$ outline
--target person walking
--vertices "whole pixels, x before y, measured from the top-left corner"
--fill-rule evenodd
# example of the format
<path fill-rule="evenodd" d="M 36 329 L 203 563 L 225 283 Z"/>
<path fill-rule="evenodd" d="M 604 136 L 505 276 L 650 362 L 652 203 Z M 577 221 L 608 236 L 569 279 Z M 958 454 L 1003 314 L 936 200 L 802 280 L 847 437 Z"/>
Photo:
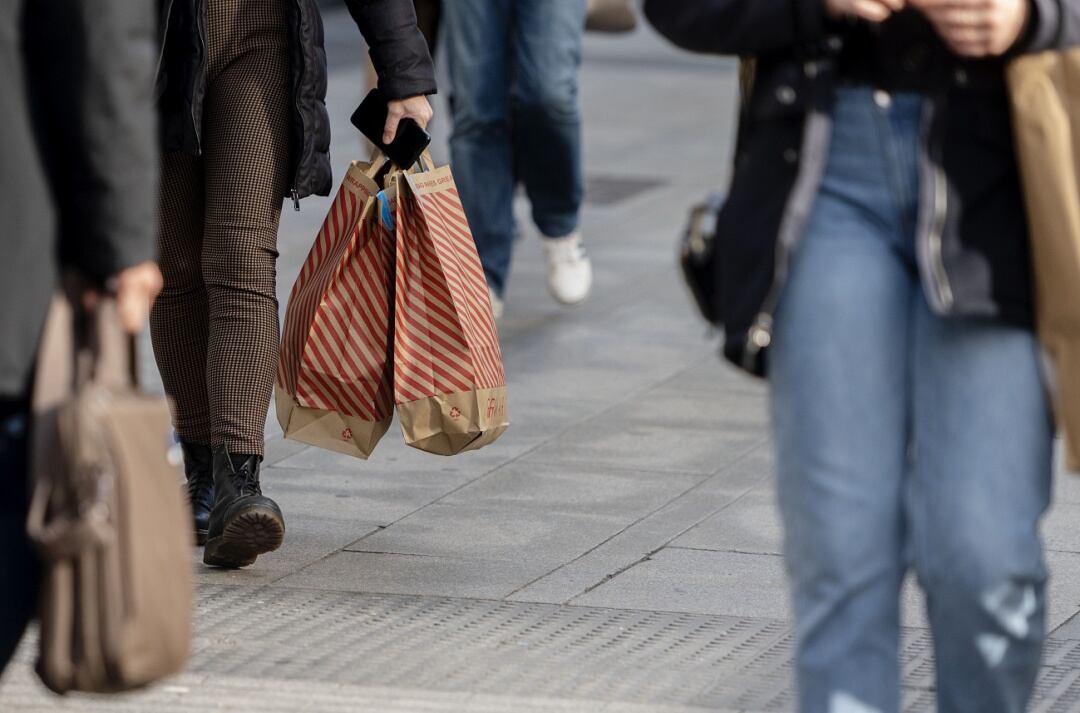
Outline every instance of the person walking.
<path fill-rule="evenodd" d="M 277 231 L 284 197 L 298 203 L 309 194 L 328 195 L 332 187 L 329 154 L 329 120 L 324 102 L 327 78 L 322 23 L 316 0 L 165 0 L 162 12 L 164 42 L 159 71 L 159 101 L 164 151 L 160 208 L 161 263 L 166 285 L 151 315 L 152 339 L 165 390 L 175 403 L 174 424 L 183 449 L 195 530 L 207 565 L 238 568 L 281 546 L 285 522 L 278 505 L 261 492 L 260 465 L 264 451 L 264 428 L 277 366 L 279 330 L 275 264 Z M 391 102 L 385 140 L 393 140 L 399 120 L 408 117 L 425 126 L 432 114 L 426 96 L 436 91 L 432 63 L 410 0 L 346 0 L 348 8 L 368 43 L 382 90 Z"/>
<path fill-rule="evenodd" d="M 133 333 L 141 330 L 162 279 L 154 258 L 154 202 L 158 169 L 154 130 L 152 58 L 156 44 L 153 5 L 149 0 L 21 0 L 0 2 L 0 152 L 0 208 L 6 224 L 0 238 L 4 259 L 0 264 L 0 299 L 6 307 L 0 313 L 0 538 L 0 571 L 5 576 L 0 598 L 0 673 L 7 666 L 36 608 L 40 572 L 26 529 L 30 484 L 28 454 L 30 406 L 36 356 L 50 302 L 64 272 L 75 271 L 98 292 L 113 290 L 125 327 Z"/>
<path fill-rule="evenodd" d="M 747 98 L 733 181 L 718 224 L 727 356 L 770 380 L 780 503 L 796 625 L 799 710 L 803 713 L 897 713 L 900 705 L 900 589 L 910 565 L 924 589 L 935 648 L 938 709 L 942 713 L 1021 713 L 1031 699 L 1044 640 L 1047 578 L 1038 524 L 1050 501 L 1053 428 L 1033 321 L 1028 232 L 1014 152 L 1004 70 L 1010 55 L 1080 44 L 1078 0 L 647 0 L 646 15 L 662 33 L 688 49 L 757 56 L 752 95 Z"/>
<path fill-rule="evenodd" d="M 560 304 L 573 305 L 585 300 L 592 287 L 592 268 L 580 234 L 580 214 L 583 195 L 581 128 L 578 88 L 586 0 L 454 0 L 443 4 L 442 26 L 452 87 L 450 148 L 455 177 L 490 289 L 495 317 L 501 316 L 515 233 L 513 195 L 520 178 L 532 204 L 532 217 L 542 236 L 547 257 L 549 291 Z"/>

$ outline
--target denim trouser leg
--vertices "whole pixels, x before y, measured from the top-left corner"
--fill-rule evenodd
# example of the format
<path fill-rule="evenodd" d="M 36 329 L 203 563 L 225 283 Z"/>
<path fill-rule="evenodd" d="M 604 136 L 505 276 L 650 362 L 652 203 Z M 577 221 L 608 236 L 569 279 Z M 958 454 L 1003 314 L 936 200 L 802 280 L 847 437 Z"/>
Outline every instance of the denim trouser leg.
<path fill-rule="evenodd" d="M 938 657 L 940 713 L 1020 713 L 1031 693 L 1042 644 L 1045 572 L 1036 526 L 1048 503 L 1052 433 L 1035 339 L 1030 332 L 987 321 L 941 319 L 929 312 L 913 258 L 918 176 L 915 159 L 922 103 L 917 97 L 898 97 L 883 110 L 866 90 L 842 90 L 834 112 L 835 130 L 826 173 L 809 225 L 793 259 L 790 278 L 778 311 L 770 365 L 785 545 L 797 621 L 799 697 L 801 713 L 895 713 L 899 707 L 899 589 L 910 557 L 927 592 Z"/>
<path fill-rule="evenodd" d="M 584 190 L 581 148 L 582 122 L 578 96 L 579 76 L 586 9 L 585 0 L 517 0 L 513 35 L 515 63 L 513 131 L 518 174 L 524 184 L 532 206 L 532 218 L 543 236 L 556 238 L 568 235 L 577 229 Z"/>
<path fill-rule="evenodd" d="M 522 179 L 533 206 L 533 218 L 542 234 L 552 237 L 566 236 L 577 228 L 583 192 L 580 113 L 578 105 L 578 76 L 585 11 L 585 0 L 456 0 L 443 4 L 445 39 L 453 93 L 452 100 L 453 130 L 450 143 L 455 176 L 489 284 L 502 294 L 510 268 L 514 233 L 513 194 L 517 179 Z"/>
<path fill-rule="evenodd" d="M 455 0 L 443 4 L 443 33 L 452 87 L 451 109 L 453 124 L 450 145 L 455 178 L 488 282 L 499 294 L 503 292 L 510 267 L 514 229 L 513 196 L 515 185 L 511 116 L 512 49 L 509 44 L 511 21 L 514 15 L 515 0 Z"/>
<path fill-rule="evenodd" d="M 910 485 L 909 516 L 914 567 L 927 595 L 937 659 L 939 713 L 1019 713 L 1025 710 L 1037 676 L 1045 630 L 1045 589 L 1047 576 L 1037 522 L 1050 504 L 1053 426 L 1044 389 L 1038 347 L 1029 331 L 983 322 L 952 323 L 933 316 L 922 301 L 915 315 L 913 362 L 913 432 L 918 454 Z"/>
<path fill-rule="evenodd" d="M 10 661 L 30 620 L 36 614 L 39 579 L 39 567 L 36 555 L 26 532 L 26 520 L 29 502 L 28 443 L 29 402 L 25 400 L 0 399 L 0 536 L 3 544 L 0 548 L 0 569 L 5 581 L 0 594 L 0 674 Z"/>

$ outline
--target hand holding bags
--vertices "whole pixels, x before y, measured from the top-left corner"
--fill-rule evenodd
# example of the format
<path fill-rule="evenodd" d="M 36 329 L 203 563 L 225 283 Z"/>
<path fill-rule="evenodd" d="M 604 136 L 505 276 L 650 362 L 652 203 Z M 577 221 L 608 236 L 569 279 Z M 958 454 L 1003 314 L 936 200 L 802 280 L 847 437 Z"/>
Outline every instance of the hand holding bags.
<path fill-rule="evenodd" d="M 1013 107 L 1015 138 L 1029 220 L 1036 292 L 1037 323 L 1040 339 L 1055 368 L 1054 383 L 1056 413 L 1067 444 L 1069 469 L 1080 470 L 1080 49 L 1024 56 L 1014 60 L 1007 71 Z"/>
<path fill-rule="evenodd" d="M 122 332 L 112 301 L 105 301 L 92 316 L 80 314 L 66 298 L 55 298 L 41 346 L 34 399 L 33 472 L 35 481 L 27 531 L 41 554 L 43 565 L 39 676 L 52 691 L 119 692 L 143 686 L 182 669 L 189 653 L 192 603 L 190 515 L 181 493 L 179 473 L 167 460 L 172 431 L 166 400 L 142 395 L 134 387 L 131 343 Z"/>
<path fill-rule="evenodd" d="M 291 293 L 286 314 L 276 392 L 277 415 L 286 437 L 362 458 L 369 456 L 390 425 L 393 407 L 389 347 L 390 319 L 389 283 L 391 274 L 392 244 L 379 226 L 375 212 L 376 176 L 385 164 L 384 158 L 369 164 L 354 162 L 349 169 Z"/>
<path fill-rule="evenodd" d="M 407 443 L 440 456 L 484 447 L 500 436 L 507 428 L 506 389 L 500 351 L 484 274 L 448 167 L 417 173 L 391 170 L 385 180 L 386 190 L 379 191 L 375 180 L 390 167 L 380 155 L 371 164 L 353 163 L 292 293 L 287 311 L 277 389 L 278 416 L 287 437 L 366 459 L 388 428 L 395 402 Z"/>

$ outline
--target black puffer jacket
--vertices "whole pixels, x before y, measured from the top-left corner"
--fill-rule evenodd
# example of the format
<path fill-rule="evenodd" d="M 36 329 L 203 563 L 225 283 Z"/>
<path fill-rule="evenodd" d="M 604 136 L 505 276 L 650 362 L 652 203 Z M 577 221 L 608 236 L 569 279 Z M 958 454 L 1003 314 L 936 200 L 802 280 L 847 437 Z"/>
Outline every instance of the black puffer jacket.
<path fill-rule="evenodd" d="M 878 77 L 857 76 L 868 62 L 881 64 L 887 88 L 922 91 L 928 98 L 921 155 L 920 219 L 917 244 L 920 274 L 927 299 L 940 315 L 994 318 L 1029 327 L 1033 322 L 1033 297 L 1026 221 L 1014 151 L 1003 58 L 969 62 L 949 53 L 932 32 L 912 33 L 909 28 L 925 20 L 910 10 L 873 34 L 863 25 L 834 24 L 826 18 L 824 0 L 645 0 L 646 14 L 659 31 L 676 43 L 690 50 L 757 57 L 756 81 L 744 111 L 733 181 L 717 223 L 719 303 L 725 334 L 725 356 L 753 373 L 764 375 L 774 310 L 785 282 L 789 255 L 800 239 L 824 170 L 831 134 L 831 106 L 837 81 L 876 81 Z M 1031 0 L 1031 23 L 1015 52 L 1037 51 L 1080 44 L 1080 0 Z"/>
<path fill-rule="evenodd" d="M 333 187 L 329 156 L 330 124 L 326 108 L 327 70 L 322 20 L 316 0 L 280 0 L 291 5 L 289 28 L 292 90 L 294 97 L 292 182 L 289 195 L 296 200 L 311 195 L 328 195 Z M 206 0 L 160 0 L 163 44 L 158 75 L 158 90 L 163 150 L 200 154 L 207 69 L 207 31 Z M 433 64 L 424 39 L 418 29 L 412 0 L 345 0 L 371 51 L 371 56 L 380 79 L 380 87 L 391 100 L 436 92 Z"/>

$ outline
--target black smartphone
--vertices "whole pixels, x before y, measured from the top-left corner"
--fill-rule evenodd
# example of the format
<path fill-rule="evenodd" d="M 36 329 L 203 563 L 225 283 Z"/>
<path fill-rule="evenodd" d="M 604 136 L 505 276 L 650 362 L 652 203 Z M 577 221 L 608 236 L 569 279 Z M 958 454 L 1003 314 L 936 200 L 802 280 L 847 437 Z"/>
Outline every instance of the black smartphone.
<path fill-rule="evenodd" d="M 403 119 L 399 124 L 396 136 L 393 142 L 387 146 L 382 140 L 388 113 L 387 100 L 377 87 L 369 93 L 351 117 L 352 123 L 398 167 L 409 168 L 418 161 L 421 155 L 431 142 L 431 135 L 410 118 Z"/>

